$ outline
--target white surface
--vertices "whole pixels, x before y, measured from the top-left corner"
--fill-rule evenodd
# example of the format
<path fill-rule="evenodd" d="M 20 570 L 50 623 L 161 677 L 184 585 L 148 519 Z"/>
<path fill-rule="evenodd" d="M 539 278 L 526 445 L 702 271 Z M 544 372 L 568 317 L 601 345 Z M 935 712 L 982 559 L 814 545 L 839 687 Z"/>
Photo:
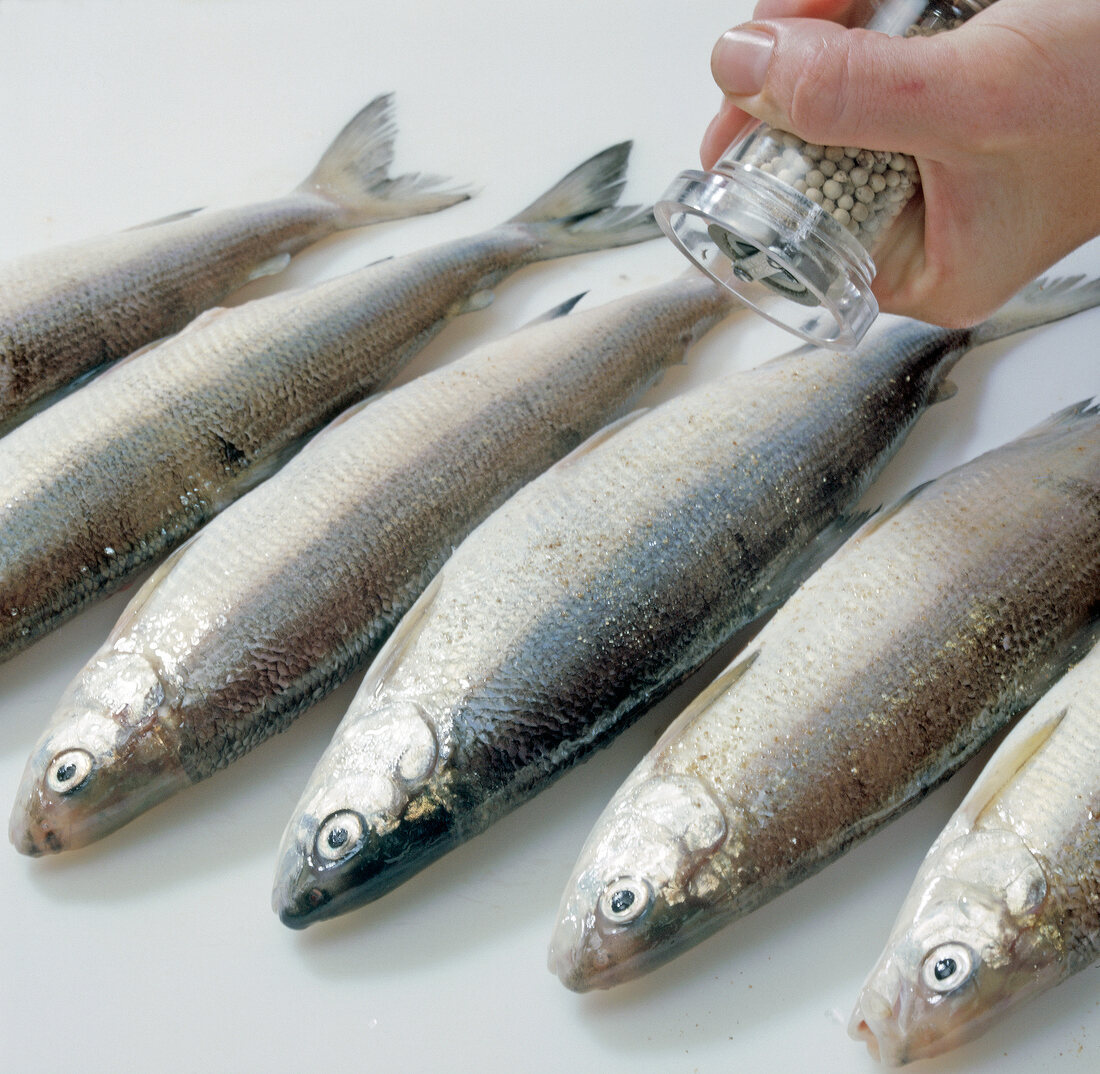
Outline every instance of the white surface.
<path fill-rule="evenodd" d="M 545 949 L 561 889 L 584 837 L 607 797 L 701 679 L 540 797 L 371 907 L 298 935 L 283 928 L 268 906 L 276 843 L 311 768 L 352 693 L 350 683 L 273 742 L 87 851 L 35 862 L 0 849 L 0 1070 L 265 1071 L 364 1069 L 868 1072 L 879 1068 L 844 1033 L 848 1012 L 927 846 L 965 789 L 959 779 L 821 874 L 648 977 L 607 994 L 571 995 L 545 970 Z M 250 295 L 335 274 L 380 257 L 480 229 L 509 216 L 581 159 L 622 137 L 637 140 L 627 200 L 651 201 L 679 168 L 696 164 L 698 141 L 719 100 L 707 67 L 712 40 L 750 12 L 749 0 L 601 5 L 582 2 L 254 3 L 195 0 L 94 3 L 0 0 L 0 257 L 139 222 L 195 205 L 251 201 L 294 186 L 341 124 L 378 91 L 396 91 L 399 169 L 447 173 L 480 189 L 474 201 L 439 216 L 340 236 L 308 251 L 281 277 L 253 286 Z M 927 414 L 868 500 L 884 500 L 1099 390 L 1095 344 L 1100 311 L 972 353 L 957 369 L 958 396 Z M 409 370 L 410 376 L 485 338 L 511 329 L 581 289 L 600 302 L 680 272 L 681 257 L 665 242 L 528 269 L 501 287 L 496 304 L 451 326 Z M 932 1071 L 1096 1070 L 1100 1057 L 1095 969 L 1048 994 L 978 1043 L 917 1069 Z M 63 688 L 107 633 L 129 595 L 117 594 L 0 668 L 0 797 L 10 802 L 28 752 Z M 715 331 L 653 397 L 720 370 L 749 366 L 791 345 L 779 330 L 745 317 Z M 1071 258 L 1075 270 L 1100 272 L 1098 243 Z"/>

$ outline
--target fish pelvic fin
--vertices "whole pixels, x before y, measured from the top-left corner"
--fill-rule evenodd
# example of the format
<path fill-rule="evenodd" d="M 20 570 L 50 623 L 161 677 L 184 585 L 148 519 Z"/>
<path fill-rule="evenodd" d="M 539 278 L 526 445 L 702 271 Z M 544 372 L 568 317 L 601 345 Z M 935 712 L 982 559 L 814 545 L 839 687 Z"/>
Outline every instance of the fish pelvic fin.
<path fill-rule="evenodd" d="M 1067 317 L 1075 313 L 1100 305 L 1100 278 L 1088 279 L 1080 275 L 1050 279 L 1041 278 L 1032 282 L 988 319 L 973 329 L 971 345 L 975 346 Z"/>
<path fill-rule="evenodd" d="M 660 235 L 651 207 L 616 205 L 625 183 L 624 175 L 632 144 L 626 141 L 607 148 L 581 164 L 508 222 L 529 225 L 540 241 L 531 260 L 546 260 L 572 254 L 637 243 Z"/>
<path fill-rule="evenodd" d="M 340 226 L 345 228 L 439 211 L 469 198 L 471 194 L 462 190 L 439 190 L 439 185 L 450 181 L 436 176 L 413 174 L 390 178 L 388 172 L 393 160 L 393 142 L 396 130 L 392 114 L 392 93 L 378 96 L 352 118 L 337 136 L 299 190 L 321 196 L 341 209 Z"/>

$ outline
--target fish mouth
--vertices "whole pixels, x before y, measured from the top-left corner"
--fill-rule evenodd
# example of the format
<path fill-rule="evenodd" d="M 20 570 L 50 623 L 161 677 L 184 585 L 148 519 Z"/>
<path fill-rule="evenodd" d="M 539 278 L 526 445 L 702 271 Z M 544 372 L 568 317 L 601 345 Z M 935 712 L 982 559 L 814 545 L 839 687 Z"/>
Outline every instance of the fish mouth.
<path fill-rule="evenodd" d="M 316 922 L 340 913 L 341 895 L 347 895 L 347 869 L 352 859 L 320 870 L 314 866 L 307 850 L 296 840 L 284 852 L 272 892 L 272 907 L 282 923 L 292 929 L 301 930 Z"/>
<path fill-rule="evenodd" d="M 44 822 L 36 822 L 26 814 L 18 811 L 12 817 L 9 826 L 9 839 L 19 853 L 32 857 L 40 857 L 61 852 L 67 848 L 64 840 L 57 829 Z"/>
<path fill-rule="evenodd" d="M 583 930 L 580 920 L 570 915 L 561 918 L 556 926 L 547 951 L 547 966 L 550 972 L 555 974 L 566 988 L 578 993 L 587 991 L 593 986 L 589 983 L 590 975 L 582 968 Z"/>
<path fill-rule="evenodd" d="M 283 925 L 296 930 L 303 930 L 311 924 L 332 914 L 325 914 L 323 909 L 327 903 L 331 902 L 332 894 L 316 883 L 311 883 L 311 878 L 303 874 L 288 889 L 278 884 L 273 893 L 273 907 Z"/>
<path fill-rule="evenodd" d="M 892 1005 L 877 989 L 865 987 L 861 992 L 848 1026 L 849 1036 L 854 1040 L 863 1042 L 872 1058 L 889 1066 L 902 1066 L 908 1059 L 903 1041 L 898 1037 L 897 1026 L 900 997 Z"/>
<path fill-rule="evenodd" d="M 564 986 L 577 993 L 611 988 L 647 973 L 675 955 L 681 947 L 676 943 L 664 944 L 654 942 L 656 934 L 651 916 L 624 926 L 611 925 L 602 920 L 593 901 L 584 908 L 567 908 L 561 913 L 548 949 L 548 969 L 557 975 Z"/>
<path fill-rule="evenodd" d="M 37 769 L 29 768 L 24 775 L 9 821 L 9 839 L 19 853 L 32 857 L 40 857 L 79 847 L 90 841 L 94 836 L 81 837 L 82 815 L 70 809 L 54 795 L 44 789 Z"/>
<path fill-rule="evenodd" d="M 321 864 L 314 857 L 312 848 L 316 839 L 317 823 L 311 819 L 300 828 L 283 853 L 273 889 L 272 906 L 280 920 L 290 928 L 303 929 L 316 922 L 335 917 L 381 898 L 450 849 L 457 841 L 452 819 L 442 811 L 423 813 L 415 821 L 407 817 L 382 832 L 367 826 L 359 846 L 342 860 Z"/>
<path fill-rule="evenodd" d="M 83 848 L 114 832 L 165 799 L 192 784 L 178 763 L 165 759 L 157 766 L 150 763 L 135 766 L 131 772 L 123 764 L 95 763 L 84 780 L 70 791 L 59 791 L 49 786 L 48 765 L 43 765 L 40 758 L 32 758 L 21 782 L 9 823 L 9 839 L 20 853 L 35 857 Z M 56 757 L 56 750 L 43 751 L 47 758 Z"/>

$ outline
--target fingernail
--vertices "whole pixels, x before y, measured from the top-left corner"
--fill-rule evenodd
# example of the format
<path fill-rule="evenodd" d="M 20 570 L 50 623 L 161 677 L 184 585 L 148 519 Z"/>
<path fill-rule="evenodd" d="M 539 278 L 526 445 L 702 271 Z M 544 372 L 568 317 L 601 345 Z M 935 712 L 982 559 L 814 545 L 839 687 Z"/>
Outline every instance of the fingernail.
<path fill-rule="evenodd" d="M 713 50 L 711 64 L 714 77 L 720 88 L 727 94 L 743 97 L 752 96 L 760 92 L 763 88 L 775 40 L 769 32 L 737 28 L 729 31 L 720 38 Z"/>

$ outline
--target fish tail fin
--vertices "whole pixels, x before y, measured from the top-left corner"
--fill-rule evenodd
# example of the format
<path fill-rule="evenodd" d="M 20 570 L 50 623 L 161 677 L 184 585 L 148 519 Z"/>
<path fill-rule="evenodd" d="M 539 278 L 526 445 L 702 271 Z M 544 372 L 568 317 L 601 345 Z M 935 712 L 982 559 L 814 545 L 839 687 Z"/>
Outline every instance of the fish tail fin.
<path fill-rule="evenodd" d="M 340 208 L 342 216 L 341 227 L 348 227 L 435 212 L 468 199 L 469 193 L 459 190 L 440 190 L 437 186 L 448 181 L 435 176 L 412 174 L 389 178 L 388 171 L 393 159 L 393 142 L 396 130 L 392 114 L 392 94 L 384 94 L 374 99 L 352 118 L 336 137 L 314 169 L 298 189 L 319 195 Z"/>
<path fill-rule="evenodd" d="M 1089 279 L 1078 275 L 1051 279 L 1041 278 L 1031 283 L 989 318 L 974 329 L 971 339 L 972 345 L 977 345 L 1067 317 L 1075 313 L 1100 305 L 1100 278 Z"/>
<path fill-rule="evenodd" d="M 625 184 L 624 174 L 632 145 L 629 140 L 607 148 L 581 164 L 508 222 L 526 224 L 540 238 L 539 246 L 532 256 L 532 260 L 543 260 L 648 240 L 661 234 L 650 207 L 616 205 Z"/>

